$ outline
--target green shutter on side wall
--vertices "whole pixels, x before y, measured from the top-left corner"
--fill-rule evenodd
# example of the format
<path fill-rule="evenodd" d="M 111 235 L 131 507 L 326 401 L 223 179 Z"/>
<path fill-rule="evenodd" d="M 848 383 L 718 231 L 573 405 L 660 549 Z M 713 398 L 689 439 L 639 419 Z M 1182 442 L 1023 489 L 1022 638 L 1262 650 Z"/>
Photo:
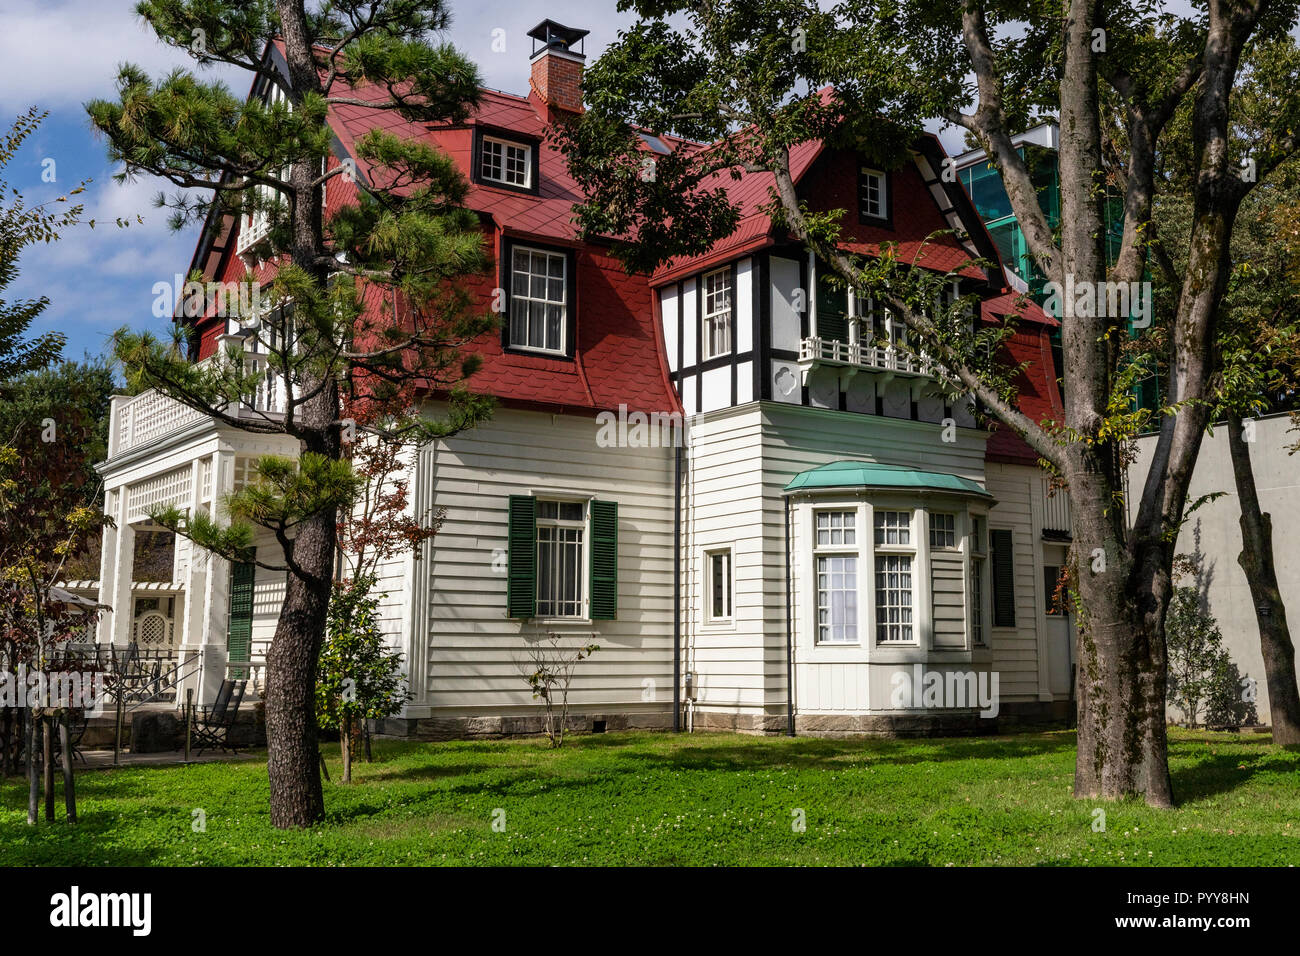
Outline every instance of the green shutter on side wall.
<path fill-rule="evenodd" d="M 818 337 L 824 340 L 836 340 L 848 343 L 848 324 L 847 319 L 848 303 L 847 290 L 842 283 L 832 286 L 827 278 L 831 268 L 818 261 L 817 271 L 818 275 L 816 308 Z"/>
<path fill-rule="evenodd" d="M 536 505 L 534 497 L 514 495 L 509 497 L 508 520 L 507 616 L 513 618 L 533 618 L 536 611 Z"/>
<path fill-rule="evenodd" d="M 1008 529 L 990 529 L 993 587 L 993 625 L 997 627 L 1015 627 L 1014 564 L 1012 548 L 1013 538 L 1012 531 Z"/>
<path fill-rule="evenodd" d="M 618 580 L 617 529 L 617 502 L 593 500 L 590 506 L 591 539 L 590 544 L 591 564 L 590 587 L 590 618 L 594 620 L 610 620 L 615 618 L 617 613 Z"/>
<path fill-rule="evenodd" d="M 252 562 L 255 558 L 255 550 L 248 562 L 233 562 L 231 569 L 230 602 L 229 608 L 227 643 L 229 661 L 249 661 L 251 652 L 251 636 L 256 566 Z M 245 679 L 248 675 L 241 670 L 232 670 L 229 675 L 233 679 Z"/>

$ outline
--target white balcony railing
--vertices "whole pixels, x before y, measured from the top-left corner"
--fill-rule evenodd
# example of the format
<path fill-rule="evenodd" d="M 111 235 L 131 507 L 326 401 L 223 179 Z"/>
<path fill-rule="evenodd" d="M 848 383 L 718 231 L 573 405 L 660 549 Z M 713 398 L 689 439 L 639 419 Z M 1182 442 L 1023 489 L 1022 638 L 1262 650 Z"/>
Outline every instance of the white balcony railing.
<path fill-rule="evenodd" d="M 151 389 L 138 395 L 129 397 L 114 396 L 111 416 L 109 450 L 109 458 L 149 443 L 207 418 L 204 413 L 183 404 L 155 390 Z M 242 400 L 234 415 L 282 414 L 285 409 L 285 383 L 281 377 L 269 371 L 265 354 L 245 352 L 243 358 L 247 370 L 259 373 L 254 392 Z"/>
<path fill-rule="evenodd" d="M 810 337 L 802 340 L 799 353 L 799 363 L 836 365 L 913 376 L 933 377 L 935 373 L 934 365 L 927 357 L 914 355 L 897 347 L 845 342 L 835 339 L 825 339 L 818 337 Z"/>

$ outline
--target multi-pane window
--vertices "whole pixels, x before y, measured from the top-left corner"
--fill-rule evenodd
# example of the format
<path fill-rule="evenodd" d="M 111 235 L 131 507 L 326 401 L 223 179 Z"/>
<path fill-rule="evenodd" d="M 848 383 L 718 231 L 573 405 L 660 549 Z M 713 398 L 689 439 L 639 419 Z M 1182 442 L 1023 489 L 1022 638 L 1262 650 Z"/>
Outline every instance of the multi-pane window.
<path fill-rule="evenodd" d="M 863 218 L 888 219 L 887 177 L 883 172 L 863 167 L 861 171 L 860 202 L 860 213 Z"/>
<path fill-rule="evenodd" d="M 906 546 L 911 544 L 910 531 L 911 511 L 889 511 L 875 510 L 874 517 L 875 545 L 901 545 Z"/>
<path fill-rule="evenodd" d="M 731 353 L 732 348 L 731 339 L 731 321 L 732 317 L 730 269 L 722 269 L 705 275 L 703 281 L 703 360 Z"/>
<path fill-rule="evenodd" d="M 482 141 L 480 163 L 480 175 L 482 179 L 524 188 L 530 188 L 531 149 L 527 146 L 492 138 L 485 137 Z"/>
<path fill-rule="evenodd" d="M 932 513 L 929 516 L 930 546 L 937 549 L 951 549 L 956 548 L 956 515 L 949 513 Z"/>
<path fill-rule="evenodd" d="M 824 555 L 817 558 L 818 631 L 817 638 L 819 643 L 857 643 L 857 557 L 849 555 Z"/>
<path fill-rule="evenodd" d="M 283 200 L 277 188 L 264 183 L 258 183 L 251 188 L 250 204 L 254 207 L 244 212 L 240 219 L 240 227 L 236 244 L 236 253 L 241 255 L 267 235 L 271 224 L 271 206 Z M 283 88 L 277 83 L 271 83 L 266 96 L 266 105 L 269 110 L 281 105 L 292 111 L 292 104 Z M 287 182 L 290 174 L 289 166 L 278 170 L 265 171 L 281 181 Z"/>
<path fill-rule="evenodd" d="M 543 617 L 583 617 L 584 541 L 585 518 L 583 502 L 538 500 L 536 506 L 537 544 L 537 615 Z"/>
<path fill-rule="evenodd" d="M 567 257 L 563 254 L 516 246 L 511 257 L 510 343 L 513 347 L 564 353 L 566 347 L 567 307 Z"/>
<path fill-rule="evenodd" d="M 816 513 L 816 537 L 818 546 L 856 546 L 856 513 L 851 511 L 824 511 Z"/>
<path fill-rule="evenodd" d="M 876 605 L 877 639 L 879 643 L 907 643 L 913 641 L 912 556 L 899 554 L 879 554 L 876 558 Z"/>
<path fill-rule="evenodd" d="M 817 643 L 858 643 L 858 556 L 856 552 L 856 511 L 822 511 L 815 514 L 816 569 L 817 585 Z"/>
<path fill-rule="evenodd" d="M 708 577 L 708 620 L 713 623 L 728 621 L 732 616 L 732 554 L 730 550 L 709 552 L 706 556 L 706 570 Z"/>

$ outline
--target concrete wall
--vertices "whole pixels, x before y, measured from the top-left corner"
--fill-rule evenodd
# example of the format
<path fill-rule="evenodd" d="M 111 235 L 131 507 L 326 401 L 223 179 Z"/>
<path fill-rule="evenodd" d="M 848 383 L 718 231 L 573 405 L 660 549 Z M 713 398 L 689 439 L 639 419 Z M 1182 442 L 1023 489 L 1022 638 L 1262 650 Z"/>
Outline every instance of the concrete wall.
<path fill-rule="evenodd" d="M 1178 539 L 1178 552 L 1198 559 L 1209 605 L 1223 633 L 1225 645 L 1243 673 L 1257 681 L 1258 698 L 1256 704 L 1261 722 L 1268 720 L 1268 699 L 1257 625 L 1247 580 L 1236 559 L 1242 547 L 1239 523 L 1239 502 L 1232 473 L 1226 433 L 1222 426 L 1204 439 L 1189 492 L 1189 502 L 1216 491 L 1225 495 L 1202 506 L 1188 517 Z M 1285 413 L 1254 421 L 1254 442 L 1250 443 L 1251 458 L 1262 508 L 1272 516 L 1275 563 L 1294 638 L 1300 626 L 1300 462 L 1284 450 L 1297 436 L 1287 434 L 1291 421 Z M 1157 437 L 1153 435 L 1138 439 L 1139 455 L 1129 471 L 1129 517 L 1135 512 Z"/>

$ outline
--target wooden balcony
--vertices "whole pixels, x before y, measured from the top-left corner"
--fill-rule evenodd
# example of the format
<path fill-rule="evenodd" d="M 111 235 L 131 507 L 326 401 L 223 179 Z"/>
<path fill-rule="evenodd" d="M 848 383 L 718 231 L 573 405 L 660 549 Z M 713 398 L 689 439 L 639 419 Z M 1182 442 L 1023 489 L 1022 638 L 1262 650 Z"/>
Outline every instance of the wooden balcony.
<path fill-rule="evenodd" d="M 903 377 L 925 379 L 935 378 L 933 363 L 924 356 L 917 356 L 894 346 L 883 346 L 815 337 L 802 339 L 798 360 L 806 378 L 811 368 L 818 366 L 834 366 L 852 370 L 886 374 L 887 377 Z"/>
<path fill-rule="evenodd" d="M 206 414 L 183 404 L 153 389 L 134 396 L 113 396 L 107 458 L 112 458 L 151 443 L 209 418 Z M 285 407 L 285 384 L 280 377 L 269 372 L 267 355 L 245 351 L 243 360 L 250 371 L 260 372 L 256 388 L 232 414 L 239 416 L 281 415 Z M 222 340 L 242 341 L 233 336 L 223 336 Z"/>

